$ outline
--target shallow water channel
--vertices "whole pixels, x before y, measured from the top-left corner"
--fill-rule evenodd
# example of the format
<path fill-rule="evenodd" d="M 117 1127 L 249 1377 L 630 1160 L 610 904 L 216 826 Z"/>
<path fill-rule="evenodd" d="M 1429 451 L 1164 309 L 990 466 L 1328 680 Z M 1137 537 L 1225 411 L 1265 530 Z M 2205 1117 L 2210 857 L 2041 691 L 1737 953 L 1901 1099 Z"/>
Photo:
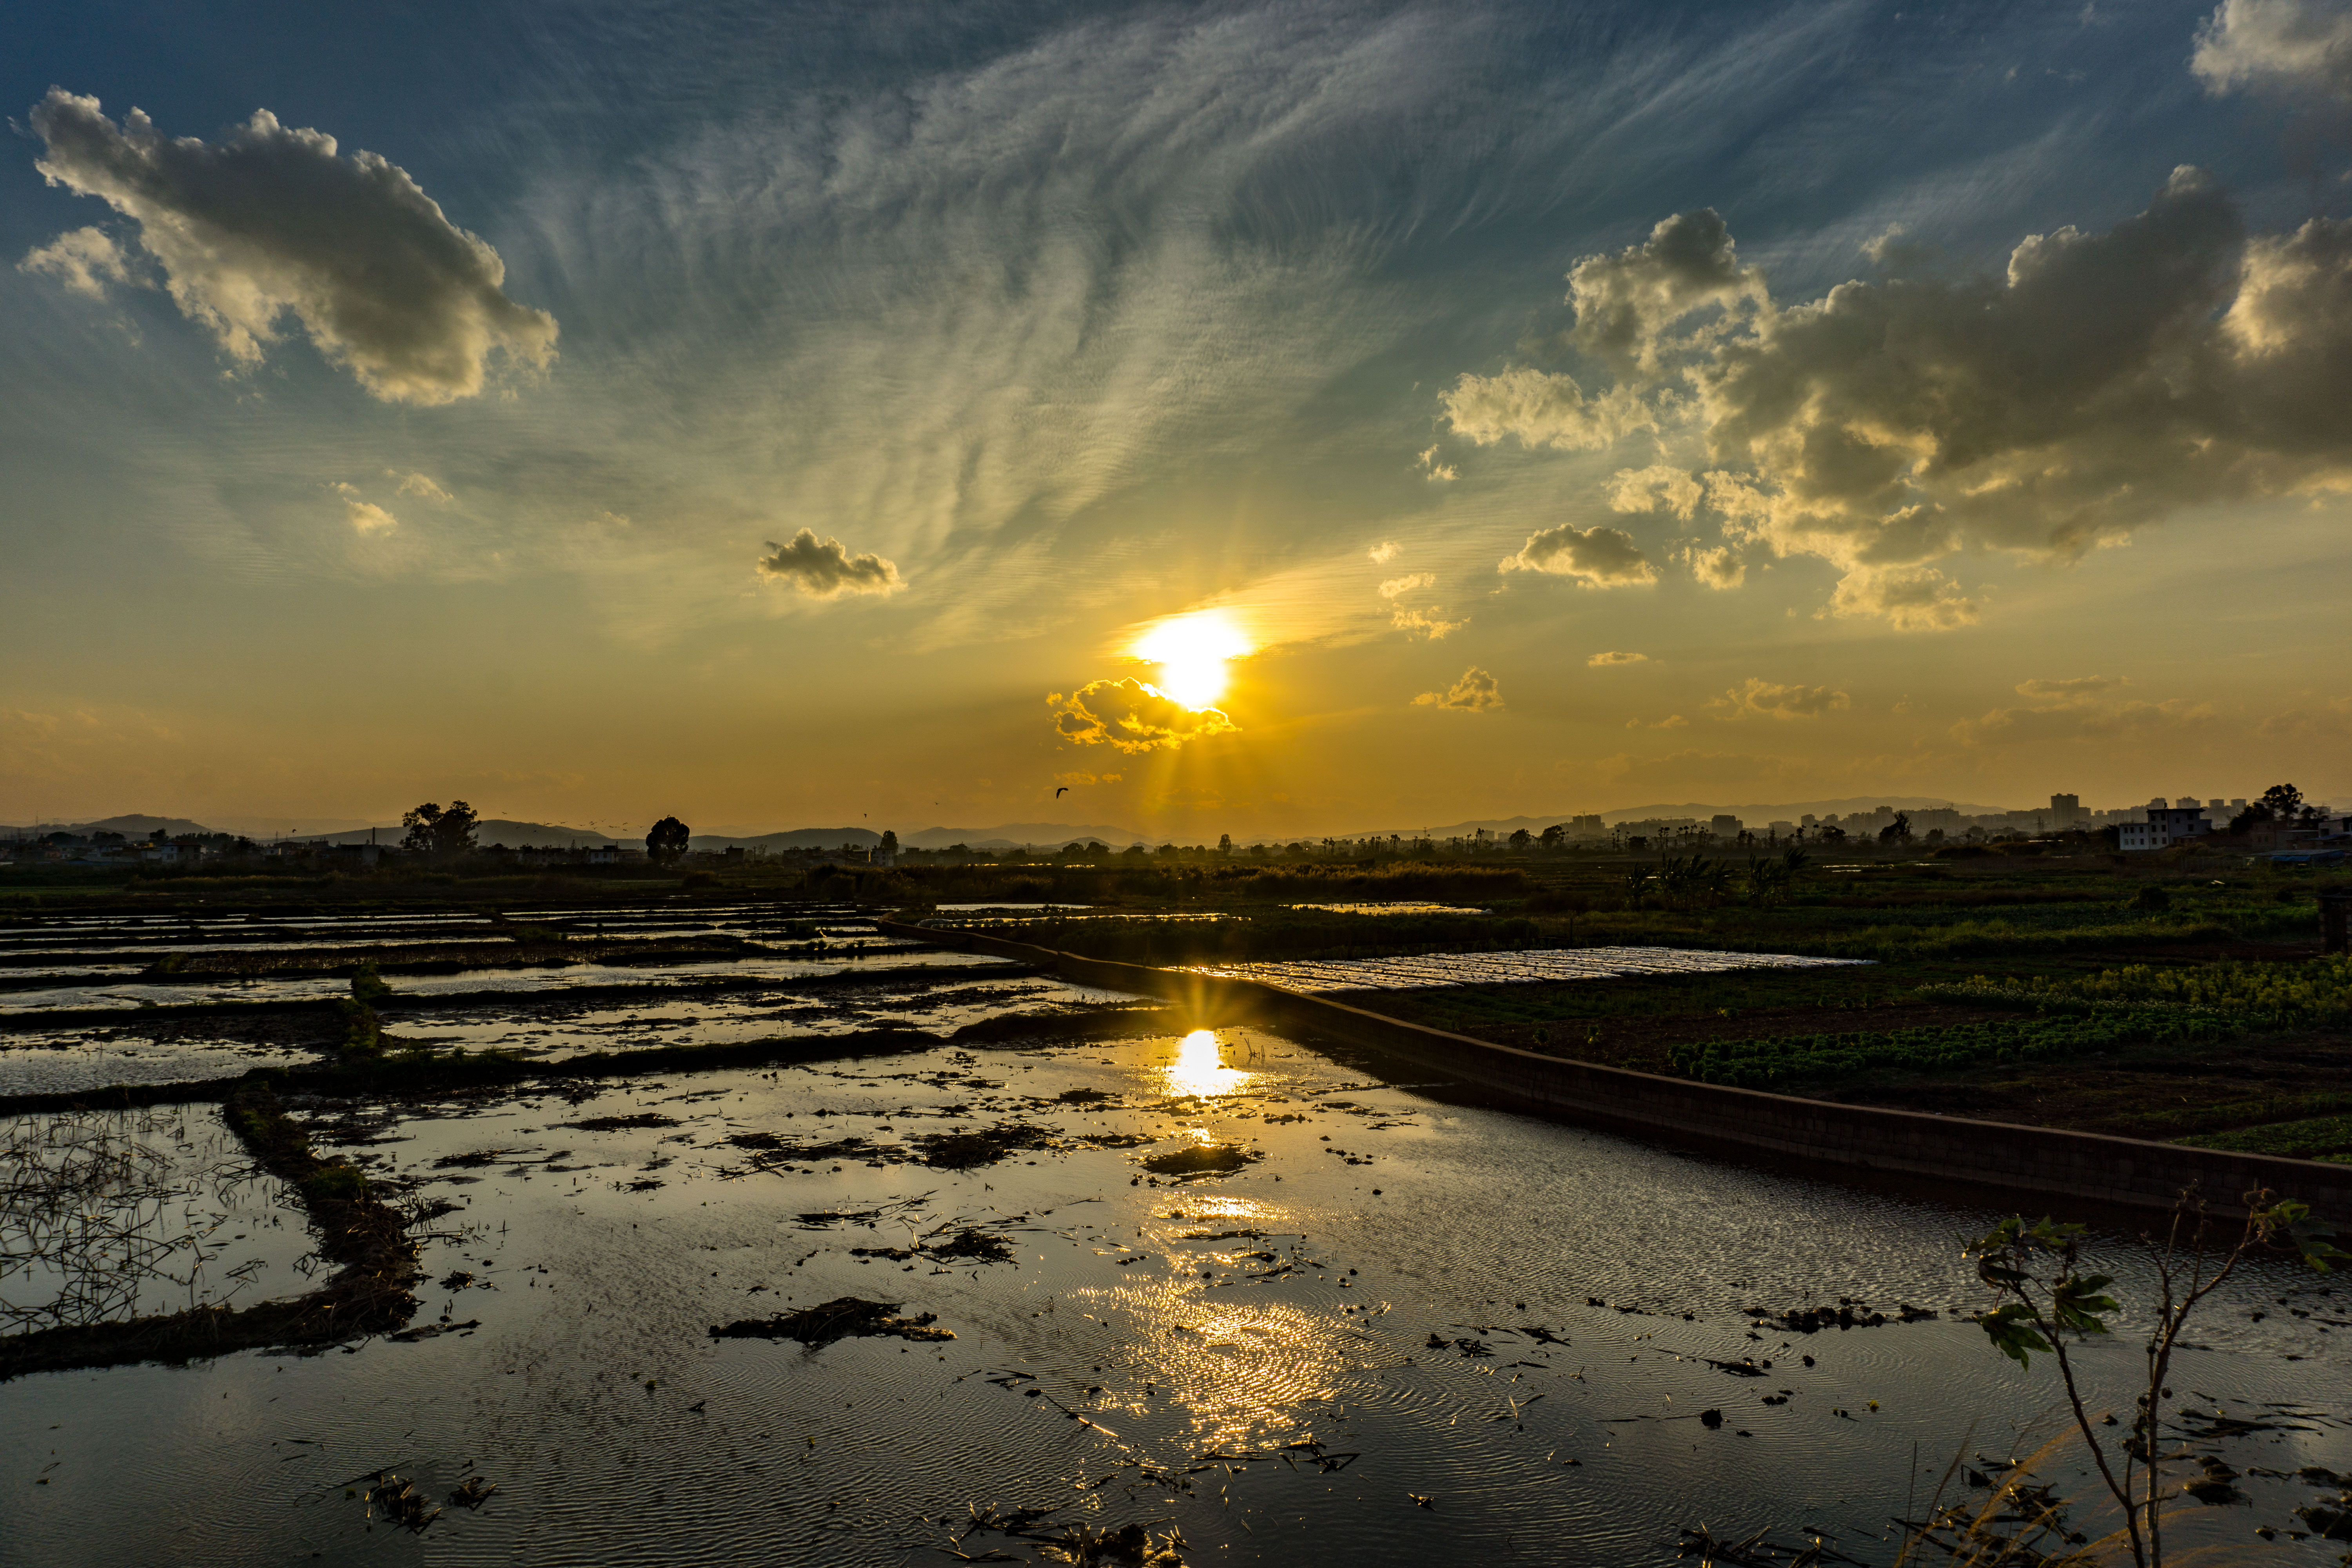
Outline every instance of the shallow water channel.
<path fill-rule="evenodd" d="M 1440 1086 L 1251 1030 L 1119 1040 L 919 1049 L 815 1065 L 652 1077 L 398 1106 L 298 1103 L 320 1143 L 363 1160 L 378 1181 L 457 1207 L 426 1225 L 421 1333 L 326 1352 L 23 1377 L 0 1391 L 0 1563 L 644 1562 L 949 1563 L 940 1549 L 1035 1561 L 1035 1543 L 971 1528 L 975 1510 L 1049 1510 L 1045 1521 L 1181 1530 L 1188 1563 L 1668 1563 L 1680 1530 L 1824 1531 L 1852 1559 L 1887 1562 L 1887 1520 L 1925 1500 L 1957 1454 L 1976 1468 L 2026 1451 L 2048 1430 L 2057 1385 L 2000 1359 L 1957 1313 L 1979 1302 L 1957 1246 L 1990 1211 L 1703 1157 L 1463 1102 Z M 2252 1425 L 2227 1450 L 2238 1469 L 2352 1468 L 2340 1308 L 2310 1277 L 2266 1268 L 2215 1306 L 2174 1382 L 2189 1406 Z M 2306 1483 L 2247 1475 L 2248 1505 L 2199 1509 L 2174 1535 L 2259 1549 L 2262 1562 L 2334 1563 L 2343 1546 L 2254 1538 L 2315 1496 Z M 881 1301 L 952 1339 L 849 1338 L 817 1347 L 709 1331 L 847 1296 Z M 478 1510 L 451 1506 L 420 1535 L 394 1526 L 356 1493 L 388 1468 L 439 1500 L 469 1477 L 497 1487 Z M 1884 1326 L 1796 1335 L 1750 1316 L 1849 1299 L 1887 1313 Z M 1199 1143 L 1253 1155 L 1232 1173 L 1174 1181 L 1141 1163 Z M 2124 1400 L 2135 1349 L 2124 1335 L 2087 1355 L 2106 1404 Z M 2145 1300 L 2146 1272 L 2113 1247 L 2125 1300 Z M 2078 1466 L 2046 1474 L 2087 1499 Z M 1898 1303 L 1939 1316 L 1896 1323 Z"/>

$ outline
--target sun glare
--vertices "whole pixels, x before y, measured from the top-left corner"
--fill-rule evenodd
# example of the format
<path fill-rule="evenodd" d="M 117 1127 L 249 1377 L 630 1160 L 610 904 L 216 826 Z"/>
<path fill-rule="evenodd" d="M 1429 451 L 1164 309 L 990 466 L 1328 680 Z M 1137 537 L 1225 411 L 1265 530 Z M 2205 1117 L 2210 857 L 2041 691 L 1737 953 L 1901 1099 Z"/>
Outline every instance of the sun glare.
<path fill-rule="evenodd" d="M 1144 634 L 1131 647 L 1131 656 L 1160 666 L 1156 685 L 1170 697 L 1192 709 L 1211 707 L 1223 697 L 1229 679 L 1227 661 L 1251 652 L 1249 642 L 1225 615 L 1216 611 L 1205 611 L 1161 622 Z"/>
<path fill-rule="evenodd" d="M 1209 1097 L 1234 1092 L 1256 1075 L 1223 1065 L 1223 1047 L 1213 1030 L 1201 1029 L 1190 1033 L 1180 1041 L 1175 1057 L 1162 1068 L 1170 1093 L 1180 1096 Z"/>

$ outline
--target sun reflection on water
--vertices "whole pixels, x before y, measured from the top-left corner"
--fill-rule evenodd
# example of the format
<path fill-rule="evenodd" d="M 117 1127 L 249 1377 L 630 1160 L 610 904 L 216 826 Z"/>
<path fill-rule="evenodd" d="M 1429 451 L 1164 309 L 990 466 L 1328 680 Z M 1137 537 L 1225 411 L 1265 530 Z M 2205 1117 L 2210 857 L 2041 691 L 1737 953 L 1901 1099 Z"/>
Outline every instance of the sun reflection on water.
<path fill-rule="evenodd" d="M 1213 1029 L 1198 1029 L 1187 1035 L 1178 1043 L 1176 1058 L 1161 1068 L 1169 1093 L 1177 1096 L 1209 1097 L 1235 1093 L 1259 1076 L 1251 1071 L 1225 1067 L 1223 1058 L 1224 1044 Z"/>

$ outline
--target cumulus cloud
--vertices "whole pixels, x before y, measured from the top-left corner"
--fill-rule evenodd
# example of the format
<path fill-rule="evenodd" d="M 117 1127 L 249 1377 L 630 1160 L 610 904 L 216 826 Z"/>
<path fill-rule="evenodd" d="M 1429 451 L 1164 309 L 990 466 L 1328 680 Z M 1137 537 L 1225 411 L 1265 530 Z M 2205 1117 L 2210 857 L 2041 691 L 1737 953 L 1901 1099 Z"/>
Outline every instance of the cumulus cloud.
<path fill-rule="evenodd" d="M 2159 702 L 2107 700 L 2107 694 L 2129 683 L 2120 677 L 2089 676 L 2060 679 L 2035 678 L 2018 683 L 2016 692 L 2029 700 L 2030 707 L 1998 709 L 1952 725 L 1951 734 L 1965 745 L 2092 739 L 2199 727 L 2215 717 L 2210 705 L 2177 699 Z"/>
<path fill-rule="evenodd" d="M 1375 564 L 1385 564 L 1396 558 L 1401 552 L 1401 546 L 1394 542 L 1381 542 L 1371 547 L 1368 552 L 1370 558 Z"/>
<path fill-rule="evenodd" d="M 1055 710 L 1055 727 L 1064 739 L 1076 744 L 1108 744 L 1130 754 L 1175 748 L 1202 737 L 1239 731 L 1227 715 L 1216 708 L 1191 709 L 1148 683 L 1127 678 L 1092 682 L 1067 695 L 1051 693 L 1047 703 Z"/>
<path fill-rule="evenodd" d="M 1610 485 L 1611 502 L 1632 510 L 1706 507 L 1742 554 L 1818 555 L 1844 573 L 1826 613 L 1882 618 L 1908 630 L 1948 629 L 1979 620 L 1985 606 L 1937 563 L 1985 548 L 2046 561 L 2069 561 L 2199 504 L 2352 489 L 2352 432 L 2337 413 L 2352 395 L 2352 223 L 2316 217 L 2290 232 L 2247 237 L 2235 205 L 2210 177 L 2185 166 L 2173 174 L 2142 212 L 2096 234 L 2069 226 L 2019 240 L 2000 276 L 1907 275 L 1841 284 L 1818 300 L 1780 306 L 1701 223 L 1578 268 L 1579 342 L 1620 377 L 1608 392 L 1574 399 L 1579 410 L 1658 385 L 1649 404 L 1704 447 L 1706 465 L 1679 482 L 1651 468 L 1625 471 Z M 1488 444 L 1522 430 L 1499 416 L 1461 421 L 1460 434 Z M 1535 387 L 1539 373 L 1513 371 L 1488 381 Z"/>
<path fill-rule="evenodd" d="M 1668 465 L 1655 465 L 1639 469 L 1621 469 L 1611 478 L 1609 496 L 1612 509 L 1622 513 L 1649 513 L 1664 509 L 1685 522 L 1694 516 L 1706 491 L 1701 481 L 1685 471 Z"/>
<path fill-rule="evenodd" d="M 1413 704 L 1476 712 L 1492 711 L 1504 706 L 1496 677 L 1482 668 L 1471 666 L 1445 692 L 1424 692 L 1413 698 Z"/>
<path fill-rule="evenodd" d="M 1457 470 L 1451 465 L 1440 463 L 1436 460 L 1439 448 L 1433 446 L 1420 454 L 1417 464 L 1423 471 L 1428 479 L 1433 481 L 1452 481 L 1458 478 Z"/>
<path fill-rule="evenodd" d="M 445 488 L 430 477 L 421 472 L 411 472 L 402 476 L 394 470 L 386 470 L 386 477 L 401 479 L 396 490 L 400 495 L 416 497 L 440 506 L 454 505 L 454 499 Z"/>
<path fill-rule="evenodd" d="M 1654 583 L 1657 572 L 1630 535 L 1621 530 L 1600 525 L 1582 530 L 1565 524 L 1531 535 L 1518 552 L 1498 563 L 1499 572 L 1529 571 L 1571 576 L 1583 586 L 1612 587 Z"/>
<path fill-rule="evenodd" d="M 1709 709 L 1724 718 L 1735 720 L 1752 716 L 1785 720 L 1817 718 L 1828 712 L 1851 708 L 1851 698 L 1847 692 L 1825 687 L 1772 683 L 1752 677 L 1708 703 Z"/>
<path fill-rule="evenodd" d="M 906 586 L 896 564 L 873 553 L 852 555 L 836 538 L 819 539 L 813 530 L 802 528 L 787 544 L 769 541 L 770 554 L 759 558 L 756 568 L 763 577 L 786 581 L 809 596 L 825 600 L 853 594 L 889 594 Z"/>
<path fill-rule="evenodd" d="M 1982 615 L 1982 601 L 1969 597 L 1944 572 L 1931 566 L 1852 566 L 1835 586 L 1826 614 L 1842 617 L 1883 617 L 1899 630 L 1946 630 L 1978 622 Z"/>
<path fill-rule="evenodd" d="M 2030 679 L 2018 684 L 2014 689 L 2021 695 L 2043 703 L 2070 705 L 2087 702 L 2105 692 L 2127 684 L 2127 680 L 2121 677 L 2088 676 L 2064 679 Z"/>
<path fill-rule="evenodd" d="M 2352 10 L 2330 0 L 2225 0 L 2200 26 L 2189 68 L 2211 93 L 2249 88 L 2352 100 Z"/>
<path fill-rule="evenodd" d="M 138 243 L 163 270 L 165 287 L 183 313 L 209 331 L 234 362 L 258 364 L 289 312 L 325 357 L 347 368 L 369 393 L 386 401 L 437 405 L 480 393 L 492 355 L 539 370 L 552 360 L 558 326 L 551 314 L 520 305 L 503 293 L 504 263 L 488 243 L 452 224 L 406 172 L 370 152 L 341 156 L 334 138 L 317 131 L 284 127 L 265 109 L 217 143 L 163 137 L 142 110 L 130 110 L 119 126 L 101 113 L 99 100 L 53 89 L 28 118 L 46 148 L 36 166 L 49 182 L 102 200 L 138 226 Z"/>
<path fill-rule="evenodd" d="M 2352 731 L 2347 730 L 2345 720 L 2352 715 L 2352 697 L 2329 700 L 2322 712 L 2315 713 L 2307 710 L 2289 710 L 2266 717 L 2257 726 L 2257 733 L 2267 740 L 2322 740 L 2342 747 Z"/>
<path fill-rule="evenodd" d="M 1433 611 L 1424 611 L 1400 605 L 1394 607 L 1391 616 L 1391 626 L 1396 629 L 1421 636 L 1432 640 L 1441 639 L 1467 623 L 1464 620 L 1445 620 Z"/>
<path fill-rule="evenodd" d="M 379 505 L 362 500 L 352 487 L 340 484 L 337 489 L 343 498 L 346 520 L 354 531 L 363 536 L 373 536 L 389 532 L 398 527 L 398 518 Z"/>
<path fill-rule="evenodd" d="M 1694 545 L 1683 550 L 1682 557 L 1697 581 L 1717 590 L 1738 588 L 1744 582 L 1748 567 L 1730 546 L 1704 547 Z"/>
<path fill-rule="evenodd" d="M 1587 661 L 1589 668 L 1608 668 L 1630 665 L 1647 661 L 1649 656 L 1637 652 L 1610 650 L 1597 653 L 1590 657 Z"/>
<path fill-rule="evenodd" d="M 20 272 L 51 275 L 70 291 L 103 300 L 107 282 L 128 283 L 133 280 L 128 259 L 110 235 L 96 227 L 87 226 L 64 233 L 49 244 L 31 250 L 18 264 Z"/>
<path fill-rule="evenodd" d="M 1713 209 L 1701 209 L 1658 222 L 1648 239 L 1616 255 L 1585 258 L 1568 274 L 1577 319 L 1570 339 L 1577 348 L 1609 364 L 1618 374 L 1656 375 L 1664 367 L 1666 354 L 1708 338 L 1727 325 L 1730 314 L 1768 302 L 1761 269 L 1739 265 L 1727 225 Z M 1672 338 L 1671 328 L 1716 307 L 1724 314 L 1682 339 Z"/>
<path fill-rule="evenodd" d="M 2134 701 L 2106 706 L 2086 703 L 1994 710 L 1977 719 L 1960 721 L 1951 728 L 1952 736 L 1966 746 L 2109 739 L 2116 737 L 2194 730 L 2209 724 L 2217 715 L 2211 705 L 2177 698 L 2160 702 Z"/>
<path fill-rule="evenodd" d="M 1382 582 L 1378 588 L 1379 595 L 1392 602 L 1391 623 L 1393 627 L 1434 640 L 1442 638 L 1467 622 L 1442 619 L 1433 607 L 1426 611 L 1394 603 L 1403 595 L 1433 587 L 1438 580 L 1436 574 L 1424 572 L 1408 574 Z"/>
<path fill-rule="evenodd" d="M 1658 416 L 1631 384 L 1622 384 L 1595 398 L 1588 398 L 1578 383 L 1569 375 L 1520 367 L 1486 377 L 1465 374 L 1439 396 L 1454 432 L 1485 446 L 1512 436 L 1527 447 L 1580 450 L 1601 449 L 1634 430 L 1656 430 Z"/>

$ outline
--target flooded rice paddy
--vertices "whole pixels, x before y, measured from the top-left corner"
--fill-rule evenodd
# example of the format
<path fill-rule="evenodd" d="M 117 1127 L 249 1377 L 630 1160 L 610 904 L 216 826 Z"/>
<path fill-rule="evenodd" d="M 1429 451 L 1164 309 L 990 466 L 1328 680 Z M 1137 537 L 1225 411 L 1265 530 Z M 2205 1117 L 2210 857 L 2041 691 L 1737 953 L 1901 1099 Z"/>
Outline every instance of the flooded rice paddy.
<path fill-rule="evenodd" d="M 1254 962 L 1189 966 L 1189 972 L 1213 976 L 1248 979 L 1302 992 L 1416 989 L 1720 973 L 1745 969 L 1846 966 L 1868 961 L 1780 954 L 1623 946 L 1493 952 L 1430 954 L 1404 957 L 1317 962 Z"/>
<path fill-rule="evenodd" d="M 1202 1029 L 1025 970 L 940 954 L 929 967 L 838 959 L 831 974 L 627 975 L 640 988 L 415 996 L 384 1014 L 396 1037 L 543 1053 L 855 1032 L 851 1056 L 755 1066 L 447 1089 L 398 1102 L 288 1093 L 318 1150 L 360 1163 L 380 1192 L 415 1215 L 426 1279 L 407 1330 L 323 1351 L 25 1375 L 0 1387 L 0 1564 L 761 1561 L 887 1564 L 1042 1559 L 1041 1534 L 1180 1533 L 1186 1563 L 1672 1563 L 1681 1531 L 1822 1532 L 1850 1559 L 1888 1562 L 1890 1519 L 1929 1496 L 1951 1462 L 1990 1475 L 2051 1431 L 2058 1387 L 1997 1357 L 1962 1314 L 1982 1302 L 1957 1242 L 1996 1216 L 1964 1201 L 1697 1155 L 1486 1107 L 1428 1075 L 1253 1029 Z M 2186 1410 L 2238 1469 L 2237 1501 L 2194 1510 L 2172 1526 L 2177 1542 L 2261 1546 L 2262 1562 L 2332 1563 L 2343 1546 L 2281 1535 L 2317 1494 L 2300 1468 L 2352 1469 L 2342 1308 L 2326 1279 L 2265 1266 L 2216 1302 L 2174 1378 Z M 303 1289 L 302 1219 L 283 1188 L 240 1164 L 217 1106 L 18 1118 L 10 1146 L 82 1152 L 122 1235 L 203 1237 L 203 1291 Z M 9 1301 L 100 1317 L 169 1307 L 190 1269 L 150 1247 L 152 1268 L 9 1275 Z M 291 1019 L 216 1023 L 210 1049 L 315 1050 Z M 2085 1352 L 2100 1403 L 2125 1404 L 2137 1352 L 2125 1334 Z M 440 1510 L 418 1533 L 385 1511 L 387 1476 Z M 1783 1314 L 1842 1304 L 1857 1327 L 1799 1332 Z M 2147 1300 L 2146 1268 L 2105 1240 L 2126 1303 Z M 29 1088 L 23 1047 L 0 1051 L 0 1093 Z M 54 1212 L 33 1204 L 0 1216 L 16 1237 Z M 2087 1499 L 2077 1465 L 2049 1476 Z M 1082 1037 L 1123 1016 L 1133 1033 Z"/>

